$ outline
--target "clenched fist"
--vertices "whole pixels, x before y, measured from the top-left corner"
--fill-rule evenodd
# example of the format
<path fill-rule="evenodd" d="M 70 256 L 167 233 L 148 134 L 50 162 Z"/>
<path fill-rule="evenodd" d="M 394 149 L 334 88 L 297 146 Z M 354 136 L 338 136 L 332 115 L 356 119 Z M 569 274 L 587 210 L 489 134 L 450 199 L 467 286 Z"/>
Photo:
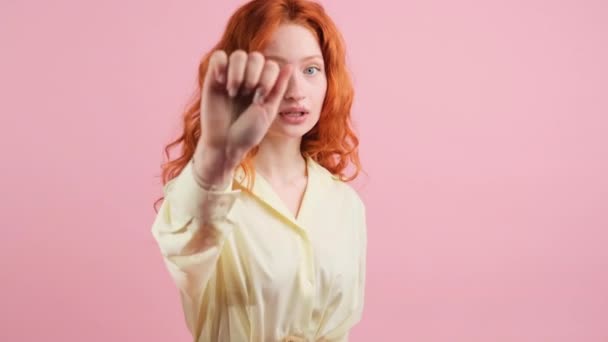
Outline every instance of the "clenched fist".
<path fill-rule="evenodd" d="M 293 68 L 288 64 L 280 68 L 276 62 L 267 59 L 259 52 L 248 53 L 242 50 L 235 51 L 229 56 L 223 50 L 217 50 L 212 54 L 202 88 L 200 114 L 201 130 L 202 134 L 194 155 L 194 171 L 199 185 L 208 190 L 224 189 L 229 183 L 234 169 L 238 166 L 249 150 L 261 142 L 275 118 L 286 90 Z"/>

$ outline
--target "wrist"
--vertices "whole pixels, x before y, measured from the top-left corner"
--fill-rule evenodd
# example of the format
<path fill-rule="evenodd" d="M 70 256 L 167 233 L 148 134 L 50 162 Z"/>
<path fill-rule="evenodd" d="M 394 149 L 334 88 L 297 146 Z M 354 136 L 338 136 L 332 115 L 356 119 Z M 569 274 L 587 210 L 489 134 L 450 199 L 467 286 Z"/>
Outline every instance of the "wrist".
<path fill-rule="evenodd" d="M 232 176 L 232 172 L 225 167 L 225 160 L 220 151 L 206 148 L 204 152 L 200 149 L 197 148 L 192 158 L 192 164 L 194 177 L 197 184 L 202 188 L 209 191 L 220 191 L 225 190 L 230 183 Z"/>

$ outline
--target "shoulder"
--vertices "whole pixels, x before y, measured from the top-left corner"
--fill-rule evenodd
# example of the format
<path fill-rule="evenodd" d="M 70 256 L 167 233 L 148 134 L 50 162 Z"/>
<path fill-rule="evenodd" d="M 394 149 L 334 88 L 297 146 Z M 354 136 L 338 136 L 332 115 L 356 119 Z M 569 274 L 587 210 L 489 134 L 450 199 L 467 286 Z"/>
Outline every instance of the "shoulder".
<path fill-rule="evenodd" d="M 331 173 L 331 172 L 318 163 L 314 162 L 313 168 L 316 172 L 316 176 L 320 185 L 324 190 L 325 195 L 335 201 L 339 201 L 343 204 L 347 204 L 352 209 L 363 211 L 365 211 L 365 205 L 361 197 L 355 189 L 348 183 L 340 179 L 340 177 Z"/>

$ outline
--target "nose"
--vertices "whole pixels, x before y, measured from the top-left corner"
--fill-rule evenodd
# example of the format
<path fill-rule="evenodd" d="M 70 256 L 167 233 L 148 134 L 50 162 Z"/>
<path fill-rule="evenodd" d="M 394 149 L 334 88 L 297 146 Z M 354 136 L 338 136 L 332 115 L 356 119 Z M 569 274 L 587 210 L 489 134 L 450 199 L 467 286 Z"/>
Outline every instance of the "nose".
<path fill-rule="evenodd" d="M 301 79 L 301 75 L 294 70 L 289 80 L 288 86 L 284 96 L 285 100 L 299 101 L 305 98 L 302 85 L 303 80 Z"/>

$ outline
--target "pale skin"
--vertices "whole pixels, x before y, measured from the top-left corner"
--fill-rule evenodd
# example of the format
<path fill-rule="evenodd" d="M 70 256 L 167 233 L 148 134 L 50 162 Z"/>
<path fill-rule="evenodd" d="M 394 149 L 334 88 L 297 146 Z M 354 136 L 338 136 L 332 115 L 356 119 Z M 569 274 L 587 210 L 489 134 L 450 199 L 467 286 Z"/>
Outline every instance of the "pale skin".
<path fill-rule="evenodd" d="M 221 190 L 227 187 L 237 167 L 251 148 L 259 146 L 255 161 L 256 171 L 266 179 L 296 217 L 307 182 L 306 162 L 300 151 L 301 137 L 317 123 L 327 88 L 327 83 L 321 50 L 313 34 L 304 27 L 292 24 L 284 24 L 279 27 L 265 50 L 248 52 L 237 50 L 228 56 L 223 50 L 214 51 L 202 88 L 201 115 L 202 134 L 194 155 L 194 166 L 195 176 L 200 186 L 208 190 Z M 288 123 L 278 114 L 293 106 L 305 107 L 308 113 L 304 121 L 296 125 Z"/>

